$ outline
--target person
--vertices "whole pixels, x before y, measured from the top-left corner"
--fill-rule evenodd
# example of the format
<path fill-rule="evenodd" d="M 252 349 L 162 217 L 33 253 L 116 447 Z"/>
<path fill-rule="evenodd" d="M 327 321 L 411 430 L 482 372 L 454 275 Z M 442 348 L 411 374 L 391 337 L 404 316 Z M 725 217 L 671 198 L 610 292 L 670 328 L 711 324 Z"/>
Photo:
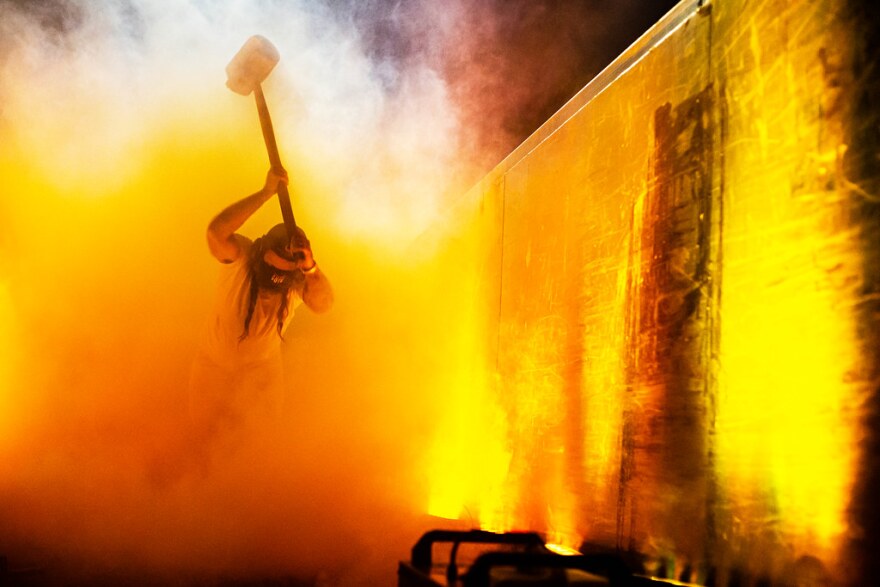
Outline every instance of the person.
<path fill-rule="evenodd" d="M 194 361 L 190 381 L 190 406 L 191 434 L 197 445 L 205 449 L 222 434 L 240 428 L 251 418 L 263 423 L 277 418 L 284 402 L 284 386 L 281 352 L 284 331 L 298 306 L 302 304 L 316 313 L 327 312 L 333 305 L 333 292 L 329 281 L 316 262 L 310 243 L 304 231 L 298 226 L 291 240 L 284 224 L 278 224 L 254 242 L 236 231 L 268 200 L 276 194 L 281 183 L 288 184 L 287 174 L 282 170 L 269 169 L 262 189 L 228 206 L 212 219 L 206 232 L 209 252 L 222 263 L 215 302 Z"/>

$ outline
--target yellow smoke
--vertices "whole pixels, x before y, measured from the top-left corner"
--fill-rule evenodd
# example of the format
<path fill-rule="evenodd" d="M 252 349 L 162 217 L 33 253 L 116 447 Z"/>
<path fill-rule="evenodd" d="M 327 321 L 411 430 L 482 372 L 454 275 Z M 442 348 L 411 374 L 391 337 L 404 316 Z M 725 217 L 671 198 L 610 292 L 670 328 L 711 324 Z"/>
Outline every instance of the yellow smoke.
<path fill-rule="evenodd" d="M 457 118 L 442 81 L 428 70 L 401 71 L 402 85 L 387 93 L 351 28 L 318 11 L 235 5 L 209 10 L 190 5 L 159 8 L 148 3 L 92 5 L 69 2 L 51 24 L 10 4 L 0 4 L 0 115 L 3 234 L 0 244 L 0 492 L 3 502 L 1 549 L 15 565 L 45 563 L 46 552 L 73 566 L 84 560 L 90 573 L 139 568 L 155 573 L 324 574 L 328 584 L 353 585 L 385 581 L 421 531 L 427 491 L 414 463 L 427 451 L 433 398 L 411 394 L 419 373 L 406 373 L 406 357 L 433 353 L 429 339 L 398 340 L 418 309 L 405 295 L 416 284 L 404 260 L 408 245 L 444 206 L 456 168 Z M 258 32 L 275 41 L 283 58 L 264 87 L 291 182 L 294 209 L 337 293 L 337 307 L 327 316 L 296 315 L 284 343 L 291 405 L 283 432 L 239 439 L 208 471 L 179 470 L 176 439 L 185 427 L 186 382 L 199 331 L 207 314 L 217 270 L 203 239 L 208 220 L 226 205 L 261 188 L 268 162 L 253 101 L 226 90 L 224 67 L 247 37 Z M 244 225 L 242 232 L 254 238 L 281 219 L 274 200 Z"/>

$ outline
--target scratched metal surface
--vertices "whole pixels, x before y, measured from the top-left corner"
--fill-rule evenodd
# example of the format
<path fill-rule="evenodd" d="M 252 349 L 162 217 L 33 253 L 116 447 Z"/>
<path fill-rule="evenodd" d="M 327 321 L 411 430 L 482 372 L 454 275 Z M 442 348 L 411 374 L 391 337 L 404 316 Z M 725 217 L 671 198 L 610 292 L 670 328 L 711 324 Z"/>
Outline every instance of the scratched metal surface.
<path fill-rule="evenodd" d="M 646 549 L 650 541 L 671 541 L 695 558 L 705 538 L 705 512 L 692 503 L 705 501 L 706 483 L 698 473 L 705 470 L 705 424 L 696 412 L 706 411 L 700 397 L 705 379 L 700 326 L 705 312 L 681 307 L 700 294 L 698 259 L 687 256 L 708 245 L 710 222 L 698 216 L 710 207 L 713 126 L 709 116 L 712 92 L 708 64 L 710 20 L 697 15 L 506 174 L 499 367 L 504 385 L 503 401 L 512 422 L 515 457 L 511 465 L 511 482 L 528 489 L 513 507 L 532 524 L 552 532 L 580 535 L 627 548 Z M 688 343 L 673 329 L 692 328 Z"/>
<path fill-rule="evenodd" d="M 877 545 L 877 438 L 880 260 L 876 12 L 870 2 L 825 0 L 812 2 L 718 0 L 678 18 L 680 26 L 636 60 L 606 87 L 592 89 L 517 150 L 471 193 L 473 220 L 453 250 L 482 260 L 472 276 L 486 319 L 462 321 L 484 338 L 486 385 L 451 407 L 491 415 L 476 435 L 459 431 L 460 446 L 492 446 L 492 450 L 467 449 L 471 472 L 479 472 L 481 492 L 458 485 L 452 493 L 485 528 L 536 530 L 563 544 L 591 543 L 640 553 L 653 573 L 701 583 L 738 584 L 744 576 L 777 584 L 859 584 L 877 568 L 870 553 Z"/>

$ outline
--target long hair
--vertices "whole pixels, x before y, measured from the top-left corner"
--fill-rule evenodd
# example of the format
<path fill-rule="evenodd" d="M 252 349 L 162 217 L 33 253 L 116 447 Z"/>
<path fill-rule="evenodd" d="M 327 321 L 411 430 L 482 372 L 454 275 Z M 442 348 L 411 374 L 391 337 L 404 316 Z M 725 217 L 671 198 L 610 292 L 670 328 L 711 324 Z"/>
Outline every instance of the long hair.
<path fill-rule="evenodd" d="M 249 328 L 253 315 L 258 297 L 259 287 L 254 274 L 254 270 L 257 263 L 261 262 L 263 254 L 263 236 L 254 241 L 249 253 L 248 264 L 249 291 L 247 313 L 244 322 L 244 328 L 239 340 L 240 342 L 247 338 L 249 332 Z M 283 325 L 288 313 L 290 291 L 291 287 L 281 293 L 281 302 L 277 312 L 277 329 L 279 337 L 283 340 Z"/>

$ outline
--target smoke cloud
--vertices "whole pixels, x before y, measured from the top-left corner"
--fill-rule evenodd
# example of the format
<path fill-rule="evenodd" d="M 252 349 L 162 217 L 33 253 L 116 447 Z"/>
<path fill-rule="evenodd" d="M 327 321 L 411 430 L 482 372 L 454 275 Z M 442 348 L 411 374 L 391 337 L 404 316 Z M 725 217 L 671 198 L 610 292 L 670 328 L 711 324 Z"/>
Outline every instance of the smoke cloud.
<path fill-rule="evenodd" d="M 504 2 L 206 1 L 18 2 L 0 1 L 0 361 L 0 544 L 12 567 L 34 566 L 56 576 L 237 577 L 293 575 L 325 585 L 392 584 L 397 564 L 421 532 L 437 524 L 425 513 L 427 449 L 434 441 L 432 419 L 442 403 L 424 366 L 441 364 L 436 341 L 450 315 L 433 316 L 431 301 L 411 296 L 432 278 L 401 253 L 439 214 L 623 48 L 604 41 L 629 6 Z M 338 295 L 330 315 L 297 314 L 283 344 L 290 397 L 283 431 L 255 428 L 227 441 L 208 468 L 183 465 L 177 440 L 186 423 L 186 380 L 218 269 L 205 248 L 204 227 L 221 208 L 259 188 L 268 165 L 253 101 L 226 90 L 224 67 L 249 36 L 263 34 L 278 47 L 282 59 L 264 85 L 281 153 L 290 174 L 294 209 Z M 252 238 L 280 220 L 271 201 L 242 228 Z"/>

